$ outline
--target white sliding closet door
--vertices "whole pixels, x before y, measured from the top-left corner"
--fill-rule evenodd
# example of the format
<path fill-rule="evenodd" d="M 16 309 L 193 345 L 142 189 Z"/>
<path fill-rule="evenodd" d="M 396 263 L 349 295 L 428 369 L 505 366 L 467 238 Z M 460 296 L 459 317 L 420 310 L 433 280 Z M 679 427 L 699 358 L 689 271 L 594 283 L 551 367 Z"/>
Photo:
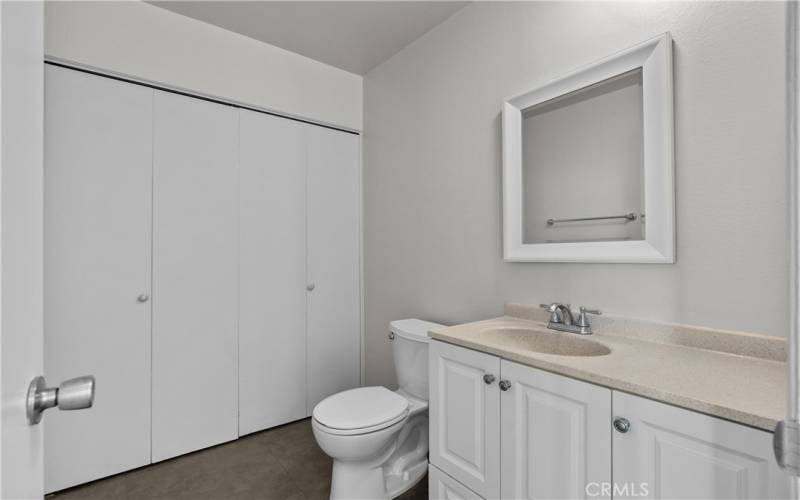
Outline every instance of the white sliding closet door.
<path fill-rule="evenodd" d="M 303 123 L 251 111 L 240 110 L 240 191 L 239 396 L 240 400 L 239 431 L 242 435 L 306 417 L 306 281 L 306 130 Z"/>
<path fill-rule="evenodd" d="M 238 112 L 236 108 L 155 90 L 154 100 L 153 309 L 152 459 L 157 461 L 237 438 L 237 384 L 236 361 L 237 346 L 238 206 L 237 152 L 238 146 Z"/>
<path fill-rule="evenodd" d="M 51 386 L 73 377 L 93 373 L 98 383 L 94 407 L 80 412 L 49 411 L 45 417 L 45 490 L 51 492 L 150 463 L 150 339 L 151 303 L 137 301 L 139 294 L 150 295 L 151 273 L 151 157 L 152 89 L 49 65 L 45 69 L 45 216 L 44 220 L 45 326 L 44 354 L 46 379 Z"/>
<path fill-rule="evenodd" d="M 308 201 L 307 252 L 308 280 L 314 289 L 308 292 L 307 360 L 308 370 L 308 413 L 321 400 L 334 393 L 358 386 L 360 381 L 360 237 L 359 232 L 360 208 L 359 136 L 315 126 L 308 126 Z"/>

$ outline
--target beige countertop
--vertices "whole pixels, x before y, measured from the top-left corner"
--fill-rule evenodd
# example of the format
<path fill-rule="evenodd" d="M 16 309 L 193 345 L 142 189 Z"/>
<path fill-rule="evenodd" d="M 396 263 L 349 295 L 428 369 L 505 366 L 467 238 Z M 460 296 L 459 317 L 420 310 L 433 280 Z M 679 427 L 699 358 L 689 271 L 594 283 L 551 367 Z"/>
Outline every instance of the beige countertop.
<path fill-rule="evenodd" d="M 430 338 L 496 355 L 505 359 L 614 389 L 649 398 L 770 431 L 785 417 L 786 408 L 788 367 L 786 363 L 758 353 L 764 349 L 754 348 L 755 356 L 726 352 L 724 339 L 728 336 L 732 342 L 761 342 L 763 336 L 722 332 L 720 349 L 683 345 L 655 337 L 655 341 L 643 340 L 646 335 L 613 334 L 602 332 L 585 337 L 546 329 L 545 322 L 508 316 L 438 329 L 430 332 Z M 570 344 L 590 340 L 606 346 L 612 352 L 601 356 L 569 356 L 541 353 L 526 348 L 516 335 L 507 336 L 488 333 L 499 328 L 530 328 L 553 335 L 568 336 Z M 778 340 L 763 338 L 768 345 Z"/>

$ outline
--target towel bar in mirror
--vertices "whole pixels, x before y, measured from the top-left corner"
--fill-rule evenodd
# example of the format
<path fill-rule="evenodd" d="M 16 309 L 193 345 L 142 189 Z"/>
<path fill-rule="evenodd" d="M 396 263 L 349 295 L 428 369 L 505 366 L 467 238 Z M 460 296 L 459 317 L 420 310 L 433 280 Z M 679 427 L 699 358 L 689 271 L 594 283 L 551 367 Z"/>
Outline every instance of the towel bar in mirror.
<path fill-rule="evenodd" d="M 672 42 L 668 32 L 505 101 L 502 114 L 503 140 L 503 236 L 504 260 L 514 262 L 577 262 L 672 263 L 675 259 Z"/>

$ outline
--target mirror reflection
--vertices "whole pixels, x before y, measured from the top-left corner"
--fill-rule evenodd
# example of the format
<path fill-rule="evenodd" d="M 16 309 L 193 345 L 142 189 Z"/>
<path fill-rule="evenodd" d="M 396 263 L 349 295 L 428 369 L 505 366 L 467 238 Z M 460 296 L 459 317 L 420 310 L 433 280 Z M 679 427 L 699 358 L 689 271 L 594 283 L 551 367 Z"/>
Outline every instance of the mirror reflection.
<path fill-rule="evenodd" d="M 643 172 L 643 134 L 642 73 L 641 68 L 523 110 L 522 123 L 523 240 L 524 244 L 638 240 L 645 240 Z"/>

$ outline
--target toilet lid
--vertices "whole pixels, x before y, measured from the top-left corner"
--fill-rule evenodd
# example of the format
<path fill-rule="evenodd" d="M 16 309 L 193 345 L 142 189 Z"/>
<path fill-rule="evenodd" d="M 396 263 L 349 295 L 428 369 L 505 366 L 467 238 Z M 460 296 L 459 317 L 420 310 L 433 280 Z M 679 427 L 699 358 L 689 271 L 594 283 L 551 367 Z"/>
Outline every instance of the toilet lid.
<path fill-rule="evenodd" d="M 313 410 L 313 417 L 321 424 L 332 429 L 349 430 L 361 429 L 373 427 L 396 420 L 407 412 L 409 403 L 407 399 L 383 387 L 377 386 L 352 389 L 335 394 L 321 401 Z"/>

